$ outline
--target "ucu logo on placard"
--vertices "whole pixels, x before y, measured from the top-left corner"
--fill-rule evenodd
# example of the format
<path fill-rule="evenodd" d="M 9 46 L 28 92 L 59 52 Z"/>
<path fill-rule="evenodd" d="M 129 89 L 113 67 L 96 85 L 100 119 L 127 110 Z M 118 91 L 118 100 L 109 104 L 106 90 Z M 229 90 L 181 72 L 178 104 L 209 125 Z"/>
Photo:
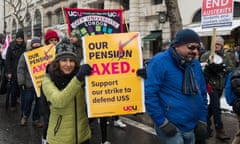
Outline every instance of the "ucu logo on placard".
<path fill-rule="evenodd" d="M 73 11 L 68 11 L 68 15 L 70 16 L 74 16 L 74 17 L 78 16 L 82 16 L 82 13 L 81 12 Z"/>
<path fill-rule="evenodd" d="M 108 12 L 108 16 L 111 17 L 117 17 L 118 15 L 118 13 L 116 12 Z"/>
<path fill-rule="evenodd" d="M 125 111 L 136 111 L 137 109 L 137 105 L 133 106 L 124 106 L 123 109 Z"/>

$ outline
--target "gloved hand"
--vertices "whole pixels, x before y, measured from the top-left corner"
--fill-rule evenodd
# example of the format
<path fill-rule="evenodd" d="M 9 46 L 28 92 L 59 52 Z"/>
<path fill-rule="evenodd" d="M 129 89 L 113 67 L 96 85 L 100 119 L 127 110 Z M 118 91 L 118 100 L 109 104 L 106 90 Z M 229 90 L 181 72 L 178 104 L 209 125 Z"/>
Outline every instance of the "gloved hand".
<path fill-rule="evenodd" d="M 165 135 L 171 137 L 175 135 L 177 133 L 177 129 L 175 125 L 168 121 L 167 122 L 160 126 L 160 128 Z"/>
<path fill-rule="evenodd" d="M 138 77 L 139 76 L 142 77 L 144 79 L 148 78 L 147 77 L 147 73 L 145 68 L 139 68 L 141 69 L 137 69 L 136 73 Z"/>
<path fill-rule="evenodd" d="M 88 64 L 85 64 L 81 65 L 77 74 L 76 73 L 76 77 L 77 77 L 79 81 L 84 81 L 85 76 L 87 76 L 91 75 L 92 69 L 90 65 Z"/>
<path fill-rule="evenodd" d="M 237 114 L 239 115 L 240 113 L 240 98 L 237 98 L 233 103 L 232 108 L 233 106 L 233 111 Z"/>
<path fill-rule="evenodd" d="M 26 85 L 23 84 L 19 85 L 20 92 L 21 91 L 25 90 L 25 86 Z"/>
<path fill-rule="evenodd" d="M 217 73 L 222 72 L 226 72 L 226 65 L 224 63 L 220 64 L 210 63 L 212 64 L 209 64 L 206 66 L 204 71 L 208 73 L 216 74 Z"/>
<path fill-rule="evenodd" d="M 207 126 L 206 122 L 201 121 L 199 120 L 197 124 L 197 125 L 194 130 L 195 136 L 197 138 L 200 140 L 203 140 L 208 138 L 208 135 Z"/>

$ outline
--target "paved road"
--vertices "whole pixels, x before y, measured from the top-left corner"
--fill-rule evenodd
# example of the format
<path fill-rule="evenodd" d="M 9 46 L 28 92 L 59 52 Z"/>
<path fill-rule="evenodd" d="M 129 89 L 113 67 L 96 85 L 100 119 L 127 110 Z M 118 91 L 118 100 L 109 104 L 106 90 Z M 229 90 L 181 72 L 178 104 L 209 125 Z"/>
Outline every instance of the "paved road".
<path fill-rule="evenodd" d="M 114 127 L 111 123 L 108 127 L 108 138 L 112 144 L 160 144 L 157 139 L 155 131 L 152 127 L 153 125 L 151 119 L 145 114 L 140 114 L 136 115 L 131 115 L 119 117 L 127 124 L 127 128 L 122 128 Z M 0 95 L 0 144 L 41 144 L 41 129 L 35 128 L 31 125 L 31 119 L 28 123 L 28 126 L 24 127 L 19 125 L 20 121 L 20 114 L 19 109 L 20 105 L 18 105 L 18 112 L 13 112 L 5 111 L 4 104 L 5 95 Z M 237 129 L 237 121 L 234 115 L 230 113 L 223 113 L 223 120 L 226 131 L 232 138 Z M 91 140 L 91 144 L 100 144 L 101 136 L 99 127 L 97 119 L 91 125 L 93 132 L 93 136 Z M 213 137 L 209 139 L 208 144 L 230 144 L 232 140 L 226 141 L 220 141 L 215 139 L 215 132 Z"/>

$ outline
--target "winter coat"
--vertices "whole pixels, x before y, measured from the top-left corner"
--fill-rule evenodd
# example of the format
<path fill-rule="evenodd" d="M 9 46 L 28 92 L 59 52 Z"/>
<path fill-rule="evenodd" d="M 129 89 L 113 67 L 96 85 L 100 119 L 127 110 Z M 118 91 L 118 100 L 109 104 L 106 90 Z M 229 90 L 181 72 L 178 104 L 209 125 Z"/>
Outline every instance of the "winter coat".
<path fill-rule="evenodd" d="M 183 82 L 184 76 L 184 68 L 177 63 L 173 58 L 172 53 L 173 49 L 171 47 L 166 51 L 158 54 L 153 57 L 148 64 L 146 69 L 148 74 L 147 78 L 144 83 L 145 87 L 145 101 L 146 109 L 148 113 L 152 118 L 156 126 L 158 127 L 163 124 L 165 120 L 169 121 L 182 131 L 187 132 L 194 129 L 197 124 L 198 120 L 206 121 L 207 109 L 207 98 L 206 85 L 202 70 L 200 64 L 198 60 L 193 60 L 192 65 L 193 72 L 195 75 L 195 79 L 197 84 L 198 92 L 194 95 L 185 95 L 182 91 Z"/>
<path fill-rule="evenodd" d="M 23 53 L 20 58 L 19 61 L 17 68 L 17 76 L 18 84 L 19 86 L 23 85 L 25 89 L 26 88 L 29 89 L 34 88 L 34 87 L 31 77 L 30 73 L 28 69 L 26 61 L 24 55 L 24 53 Z"/>
<path fill-rule="evenodd" d="M 212 87 L 213 88 L 221 90 L 224 88 L 224 84 L 225 78 L 228 73 L 233 70 L 233 63 L 231 59 L 231 58 L 228 53 L 224 53 L 223 56 L 223 62 L 226 66 L 226 72 L 220 71 L 218 73 L 212 74 L 209 76 L 205 75 L 207 81 Z M 202 62 L 207 62 L 209 58 L 210 54 L 210 51 L 205 52 L 201 57 L 200 60 Z"/>
<path fill-rule="evenodd" d="M 46 74 L 42 82 L 42 88 L 47 100 L 50 104 L 50 111 L 49 124 L 47 134 L 47 140 L 49 144 L 74 144 L 78 143 L 79 144 L 87 140 L 91 137 L 90 126 L 89 128 L 88 120 L 86 114 L 86 108 L 84 96 L 84 91 L 82 87 L 82 83 L 75 77 L 70 81 L 64 89 L 59 90 L 51 79 L 49 75 L 50 74 Z M 76 139 L 76 132 L 78 136 Z M 78 139 L 78 142 L 75 140 Z"/>
<path fill-rule="evenodd" d="M 237 98 L 237 97 L 233 92 L 231 88 L 231 80 L 232 72 L 228 74 L 226 78 L 225 85 L 224 93 L 227 103 L 231 106 L 232 106 L 234 102 Z"/>
<path fill-rule="evenodd" d="M 5 65 L 5 69 L 7 74 L 12 74 L 12 79 L 17 80 L 17 68 L 20 56 L 21 56 L 23 52 L 24 53 L 26 49 L 26 45 L 24 41 L 23 44 L 21 46 L 17 45 L 15 41 L 12 41 L 9 46 L 7 51 Z"/>

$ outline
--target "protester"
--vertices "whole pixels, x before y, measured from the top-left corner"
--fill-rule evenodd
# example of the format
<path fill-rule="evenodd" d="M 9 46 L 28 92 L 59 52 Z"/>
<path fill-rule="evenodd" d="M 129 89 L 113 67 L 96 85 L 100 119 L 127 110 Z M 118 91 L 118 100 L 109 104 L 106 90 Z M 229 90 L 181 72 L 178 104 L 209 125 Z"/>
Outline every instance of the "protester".
<path fill-rule="evenodd" d="M 236 69 L 237 65 L 237 62 L 235 58 L 235 54 L 233 53 L 235 53 L 233 48 L 231 47 L 229 46 L 231 45 L 225 44 L 223 48 L 224 49 L 224 53 L 228 53 L 228 54 L 230 57 L 233 64 L 232 70 L 233 68 L 233 70 Z"/>
<path fill-rule="evenodd" d="M 20 90 L 18 86 L 17 77 L 17 67 L 19 60 L 19 59 L 23 52 L 25 52 L 26 48 L 26 44 L 24 41 L 24 36 L 23 31 L 18 31 L 16 34 L 15 40 L 12 41 L 9 46 L 7 51 L 5 64 L 5 68 L 7 76 L 8 79 L 11 80 L 11 95 L 10 93 L 11 99 L 10 97 L 11 101 L 10 110 L 12 111 L 16 111 L 17 109 L 16 107 L 17 103 L 17 99 L 20 95 Z"/>
<path fill-rule="evenodd" d="M 27 123 L 27 121 L 31 113 L 31 112 L 33 101 L 35 101 L 34 110 L 33 108 L 32 118 L 33 126 L 39 128 L 43 126 L 43 125 L 40 121 L 39 102 L 37 99 L 36 93 L 34 87 L 29 70 L 28 69 L 24 54 L 25 53 L 23 53 L 20 58 L 19 61 L 17 68 L 17 72 L 18 84 L 20 88 L 22 94 L 21 99 L 21 120 L 20 124 L 24 127 Z M 32 38 L 29 50 L 30 51 L 37 48 L 41 47 L 41 41 L 39 37 L 36 37 Z"/>
<path fill-rule="evenodd" d="M 168 40 L 163 41 L 161 52 L 162 50 L 162 52 L 167 50 L 169 47 L 171 43 L 171 41 L 167 39 Z"/>
<path fill-rule="evenodd" d="M 225 132 L 222 121 L 221 115 L 220 102 L 220 98 L 222 95 L 223 90 L 224 86 L 224 81 L 227 74 L 227 73 L 233 69 L 233 64 L 230 57 L 227 52 L 225 54 L 223 49 L 224 43 L 224 39 L 221 37 L 219 35 L 216 39 L 215 50 L 214 61 L 213 63 L 209 63 L 210 51 L 207 51 L 201 56 L 200 61 L 203 62 L 207 62 L 208 64 L 209 65 L 205 66 L 204 73 L 206 81 L 208 84 L 208 93 L 210 97 L 210 102 L 208 108 L 207 122 L 209 137 L 211 137 L 213 129 L 211 127 L 212 124 L 211 119 L 213 115 L 215 129 L 216 131 L 216 138 L 220 139 L 221 140 L 225 140 L 230 139 L 230 138 Z"/>
<path fill-rule="evenodd" d="M 46 39 L 44 40 L 46 45 L 51 44 L 52 44 L 56 45 L 59 41 L 59 36 L 57 32 L 53 30 L 49 29 L 51 30 L 48 30 L 45 34 L 44 38 Z"/>
<path fill-rule="evenodd" d="M 199 61 L 195 58 L 200 48 L 200 38 L 195 32 L 189 29 L 183 29 L 177 33 L 170 47 L 164 52 L 158 54 L 152 58 L 147 66 L 147 78 L 145 81 L 145 103 L 147 112 L 154 121 L 156 131 L 160 141 L 163 144 L 195 144 L 195 136 L 201 139 L 206 139 L 207 133 L 206 126 L 207 104 L 207 96 L 206 85 Z"/>
<path fill-rule="evenodd" d="M 239 144 L 240 142 L 240 67 L 238 67 L 238 68 L 228 75 L 225 82 L 225 87 L 224 94 L 226 98 L 227 103 L 231 106 L 232 106 L 233 110 L 236 114 L 238 122 L 238 126 L 237 131 L 233 140 L 231 144 Z"/>
<path fill-rule="evenodd" d="M 47 131 L 49 119 L 50 111 L 48 103 L 45 96 L 42 94 L 41 93 L 40 100 L 40 107 L 43 118 L 44 126 L 43 124 L 42 135 L 42 144 L 46 144 Z M 53 44 L 55 46 L 59 41 L 59 37 L 57 32 L 51 29 L 47 31 L 44 36 L 44 40 L 46 45 Z"/>
<path fill-rule="evenodd" d="M 80 63 L 83 58 L 83 55 L 82 42 L 80 35 L 80 31 L 79 31 L 76 29 L 75 29 L 71 32 L 70 36 L 70 40 L 72 44 L 76 47 L 76 51 L 78 63 Z"/>
<path fill-rule="evenodd" d="M 84 77 L 91 74 L 91 67 L 86 64 L 79 67 L 75 53 L 76 51 L 75 47 L 71 44 L 69 39 L 65 38 L 56 45 L 56 58 L 49 66 L 47 73 L 44 77 L 42 84 L 42 90 L 48 101 L 50 106 L 50 110 L 49 125 L 47 135 L 47 142 L 51 144 L 71 144 L 75 143 L 80 144 L 89 144 L 89 141 L 91 134 L 86 113 L 86 107 L 84 95 L 84 88 L 82 87 L 84 79 Z"/>

